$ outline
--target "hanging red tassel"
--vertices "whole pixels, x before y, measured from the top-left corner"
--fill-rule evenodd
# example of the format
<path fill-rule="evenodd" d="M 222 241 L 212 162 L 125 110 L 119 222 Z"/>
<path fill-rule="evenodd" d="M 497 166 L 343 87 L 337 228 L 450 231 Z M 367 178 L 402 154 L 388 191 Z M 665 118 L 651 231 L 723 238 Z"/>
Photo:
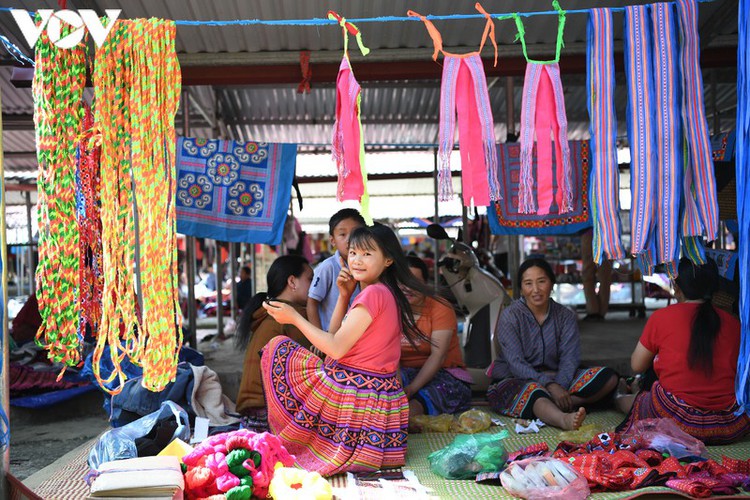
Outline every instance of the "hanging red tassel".
<path fill-rule="evenodd" d="M 310 84 L 312 75 L 312 69 L 310 63 L 310 51 L 300 51 L 300 63 L 302 76 L 302 80 L 298 86 L 297 93 L 310 93 L 311 88 Z"/>

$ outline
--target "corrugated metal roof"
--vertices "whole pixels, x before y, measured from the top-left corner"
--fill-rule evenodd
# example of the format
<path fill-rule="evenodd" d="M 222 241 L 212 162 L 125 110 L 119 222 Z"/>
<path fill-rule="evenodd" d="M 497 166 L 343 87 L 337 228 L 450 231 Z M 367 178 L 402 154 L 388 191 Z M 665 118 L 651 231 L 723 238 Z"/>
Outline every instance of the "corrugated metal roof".
<path fill-rule="evenodd" d="M 72 0 L 67 3 L 70 9 L 95 8 L 101 13 L 108 8 L 122 8 L 121 18 L 155 17 L 178 20 L 221 20 L 254 19 L 274 20 L 324 18 L 329 8 L 350 19 L 386 16 L 405 16 L 409 8 L 426 15 L 477 14 L 473 0 L 394 0 L 375 2 L 368 0 L 304 0 L 258 0 L 251 2 L 236 0 L 156 0 L 147 2 L 142 0 Z M 342 46 L 340 31 L 332 26 L 182 26 L 177 29 L 177 52 L 193 53 L 309 51 L 340 51 Z M 418 23 L 398 22 L 375 22 L 361 25 L 366 45 L 372 49 L 432 47 L 426 32 Z M 478 47 L 484 25 L 483 19 L 435 21 L 435 25 L 441 30 L 445 46 Z M 535 45 L 554 45 L 557 29 L 557 16 L 537 16 L 525 19 L 526 39 L 533 53 Z M 543 0 L 530 0 L 522 2 L 485 2 L 485 8 L 491 13 L 543 11 L 550 10 L 550 3 Z M 586 15 L 570 14 L 566 21 L 564 40 L 568 46 L 586 42 Z M 592 1 L 570 0 L 563 3 L 568 10 L 650 3 L 643 0 Z M 24 50 L 29 49 L 9 13 L 3 11 L 0 15 L 0 30 Z M 512 44 L 517 30 L 511 20 L 496 21 L 498 43 Z M 701 27 L 727 2 L 736 5 L 736 0 L 717 0 L 699 5 Z M 58 9 L 56 0 L 12 0 L 12 7 L 34 10 L 41 8 Z M 723 23 L 711 29 L 720 36 L 737 32 L 736 23 Z M 621 13 L 615 19 L 616 38 L 621 36 Z"/>
<path fill-rule="evenodd" d="M 330 8 L 349 18 L 384 16 L 403 16 L 409 8 L 424 14 L 476 13 L 473 0 L 346 1 L 294 0 L 216 0 L 209 2 L 198 0 L 69 0 L 68 8 L 122 9 L 121 18 L 154 17 L 190 20 L 275 19 L 304 19 L 323 16 Z M 272 87 L 215 88 L 219 109 L 231 136 L 240 140 L 260 140 L 309 144 L 308 149 L 320 149 L 329 144 L 335 106 L 335 91 L 332 85 L 315 86 L 310 94 L 297 94 L 293 84 Z M 363 87 L 362 114 L 366 142 L 372 144 L 423 144 L 436 142 L 438 127 L 439 81 L 421 82 L 364 82 Z M 218 59 L 225 53 L 244 52 L 296 59 L 298 50 L 322 51 L 334 58 L 340 57 L 342 42 L 340 31 L 336 27 L 260 26 L 191 27 L 178 26 L 176 48 L 182 54 L 211 53 Z M 361 23 L 365 43 L 372 49 L 371 58 L 380 49 L 413 49 L 431 47 L 430 39 L 421 23 Z M 570 139 L 588 138 L 585 79 L 583 75 L 563 75 Z M 475 50 L 485 23 L 481 20 L 451 20 L 435 22 L 442 33 L 445 46 Z M 717 13 L 736 11 L 737 0 L 718 0 L 699 4 L 700 24 L 719 37 L 737 35 L 736 22 L 722 22 Z M 720 113 L 720 130 L 733 129 L 736 100 L 736 70 L 720 70 L 717 87 L 716 106 Z M 549 51 L 556 37 L 557 18 L 553 15 L 525 19 L 527 41 L 531 53 Z M 30 88 L 16 89 L 10 83 L 10 68 L 0 67 L 3 113 L 29 115 L 34 111 Z M 495 136 L 501 143 L 506 137 L 506 108 L 505 81 L 491 78 L 488 84 L 495 124 Z M 566 21 L 564 54 L 583 50 L 586 38 L 586 16 L 571 14 Z M 33 130 L 7 130 L 3 132 L 4 149 L 9 152 L 34 151 Z M 494 13 L 517 10 L 530 11 L 549 10 L 550 2 L 531 0 L 524 2 L 486 2 L 485 8 Z M 0 12 L 0 30 L 28 54 L 29 50 L 9 12 Z M 35 168 L 33 158 L 8 155 L 5 174 L 26 175 Z M 191 136 L 215 137 L 219 133 L 191 106 Z M 624 5 L 647 2 L 628 0 L 599 2 L 570 0 L 563 3 L 566 9 Z M 626 95 L 623 87 L 617 87 L 618 135 L 625 136 Z M 499 44 L 512 44 L 516 29 L 511 21 L 496 21 Z M 12 6 L 27 9 L 58 8 L 56 0 L 12 0 Z M 520 117 L 522 78 L 515 78 L 514 100 L 516 128 Z M 705 79 L 707 112 L 711 115 L 713 98 L 708 74 Z M 615 14 L 616 37 L 621 37 L 622 14 Z M 210 96 L 212 89 L 201 89 L 202 97 Z M 176 122 L 181 132 L 181 112 Z M 353 54 L 355 74 L 358 56 Z M 422 54 L 428 59 L 430 50 L 426 49 Z M 7 58 L 3 50 L 0 57 Z"/>
<path fill-rule="evenodd" d="M 30 88 L 16 88 L 10 81 L 13 67 L 5 66 L 0 68 L 0 89 L 2 89 L 2 112 L 8 114 L 27 114 L 33 112 L 33 102 Z"/>
<path fill-rule="evenodd" d="M 107 8 L 122 8 L 121 18 L 155 17 L 179 20 L 294 19 L 324 18 L 329 8 L 348 18 L 357 18 L 387 16 L 405 16 L 408 9 L 412 9 L 426 15 L 476 14 L 473 0 L 422 0 L 375 2 L 364 0 L 353 1 L 285 0 L 261 0 L 250 2 L 235 0 L 216 0 L 209 2 L 198 0 L 123 1 L 119 0 L 98 0 L 79 3 L 71 0 L 67 6 L 72 9 L 95 6 L 101 11 Z M 177 35 L 177 51 L 186 53 L 217 52 L 269 52 L 306 50 L 315 51 L 339 51 L 342 46 L 340 32 L 332 26 L 303 27 L 299 26 L 180 26 Z M 417 23 L 391 22 L 387 23 L 368 23 L 361 26 L 366 44 L 372 49 L 385 48 L 414 48 L 431 46 L 429 38 L 422 27 L 416 29 Z M 484 24 L 482 20 L 435 21 L 436 26 L 443 32 L 445 46 L 473 47 L 478 46 Z M 557 19 L 553 16 L 543 16 L 526 22 L 527 41 L 531 44 L 554 42 Z M 523 2 L 504 2 L 500 5 L 486 5 L 490 12 L 507 12 L 511 10 L 537 11 L 550 9 L 549 2 L 535 0 Z M 566 25 L 566 42 L 585 42 L 585 16 L 570 15 Z M 516 29 L 511 21 L 497 21 L 498 42 L 512 43 Z M 22 0 L 13 2 L 15 7 L 31 10 L 42 8 L 58 8 L 55 0 Z M 19 42 L 18 30 L 9 14 L 0 15 L 0 29 L 13 35 L 12 41 Z M 568 1 L 565 8 L 591 7 L 591 2 Z M 624 2 L 607 2 L 606 5 L 622 5 Z M 21 48 L 28 49 L 24 41 Z"/>

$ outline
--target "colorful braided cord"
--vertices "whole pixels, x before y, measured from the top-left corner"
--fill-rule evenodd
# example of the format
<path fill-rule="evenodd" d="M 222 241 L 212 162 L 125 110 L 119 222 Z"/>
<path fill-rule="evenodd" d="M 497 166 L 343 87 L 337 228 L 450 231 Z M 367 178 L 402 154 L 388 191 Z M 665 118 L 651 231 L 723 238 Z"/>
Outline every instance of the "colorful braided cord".
<path fill-rule="evenodd" d="M 65 364 L 60 376 L 67 366 L 79 364 L 81 340 L 78 329 L 79 317 L 77 303 L 79 272 L 79 237 L 76 210 L 76 174 L 75 155 L 77 138 L 80 132 L 83 113 L 81 105 L 86 78 L 84 45 L 80 44 L 72 49 L 59 49 L 51 43 L 46 33 L 42 33 L 36 46 L 34 79 L 32 87 L 38 163 L 38 192 L 39 262 L 36 273 L 38 301 L 43 322 L 36 336 L 37 343 L 47 348 L 49 360 Z"/>
<path fill-rule="evenodd" d="M 104 44 L 97 52 L 94 82 L 96 99 L 95 118 L 102 135 L 101 163 L 104 284 L 101 333 L 98 338 L 93 358 L 94 373 L 100 383 L 125 378 L 119 364 L 125 354 L 144 368 L 143 386 L 157 392 L 175 378 L 178 353 L 182 339 L 177 293 L 177 261 L 174 196 L 175 188 L 175 142 L 174 117 L 178 107 L 181 88 L 181 77 L 174 47 L 175 26 L 173 22 L 155 19 L 140 19 L 117 22 Z M 99 362 L 107 342 L 114 369 L 108 380 L 102 380 L 99 373 Z"/>

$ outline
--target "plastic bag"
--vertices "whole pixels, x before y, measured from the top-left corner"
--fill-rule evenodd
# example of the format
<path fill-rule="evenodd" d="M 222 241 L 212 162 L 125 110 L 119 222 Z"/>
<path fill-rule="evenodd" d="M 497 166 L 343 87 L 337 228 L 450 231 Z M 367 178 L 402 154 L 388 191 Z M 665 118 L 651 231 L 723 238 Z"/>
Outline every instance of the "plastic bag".
<path fill-rule="evenodd" d="M 428 458 L 433 472 L 447 479 L 473 479 L 481 472 L 497 472 L 503 469 L 508 456 L 501 441 L 509 435 L 506 429 L 498 433 L 466 434 L 458 435 L 450 445 L 429 455 Z"/>
<path fill-rule="evenodd" d="M 490 415 L 483 411 L 475 409 L 471 409 L 459 415 L 454 425 L 455 432 L 471 434 L 485 431 L 490 428 L 492 423 Z"/>
<path fill-rule="evenodd" d="M 451 432 L 454 422 L 454 416 L 449 414 L 442 414 L 433 416 L 429 415 L 416 415 L 412 420 L 426 432 L 439 432 L 444 433 Z"/>
<path fill-rule="evenodd" d="M 596 424 L 585 424 L 576 430 L 561 431 L 558 436 L 561 441 L 566 441 L 574 443 L 586 443 L 593 437 L 599 433 Z"/>
<path fill-rule="evenodd" d="M 91 468 L 95 469 L 102 463 L 110 461 L 138 457 L 136 440 L 145 436 L 161 421 L 175 419 L 177 427 L 169 441 L 178 438 L 186 442 L 190 440 L 190 427 L 187 412 L 174 402 L 165 400 L 161 405 L 160 409 L 152 413 L 121 427 L 110 430 L 103 434 L 89 454 L 88 463 Z"/>
<path fill-rule="evenodd" d="M 674 420 L 667 418 L 658 419 L 649 419 L 637 420 L 625 435 L 633 437 L 644 447 L 664 453 L 665 452 L 679 459 L 692 456 L 707 458 L 707 450 L 704 443 L 681 429 Z"/>
<path fill-rule="evenodd" d="M 565 498 L 567 500 L 585 500 L 591 493 L 586 479 L 566 463 L 556 459 L 536 457 L 511 463 L 500 475 L 502 486 L 512 495 L 527 499 Z"/>

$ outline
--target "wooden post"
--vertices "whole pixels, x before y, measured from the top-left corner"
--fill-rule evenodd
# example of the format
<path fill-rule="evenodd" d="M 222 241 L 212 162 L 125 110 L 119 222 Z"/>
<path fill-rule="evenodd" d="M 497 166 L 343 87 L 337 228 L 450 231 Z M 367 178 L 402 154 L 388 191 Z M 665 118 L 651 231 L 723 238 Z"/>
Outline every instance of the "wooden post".
<path fill-rule="evenodd" d="M 197 349 L 197 332 L 195 290 L 194 291 L 196 273 L 195 266 L 195 238 L 192 236 L 186 236 L 186 259 L 185 266 L 187 280 L 188 296 L 187 313 L 188 311 L 188 328 L 187 337 L 190 347 Z M 188 137 L 190 133 L 189 126 L 189 97 L 186 89 L 182 95 L 183 119 L 183 136 Z"/>

